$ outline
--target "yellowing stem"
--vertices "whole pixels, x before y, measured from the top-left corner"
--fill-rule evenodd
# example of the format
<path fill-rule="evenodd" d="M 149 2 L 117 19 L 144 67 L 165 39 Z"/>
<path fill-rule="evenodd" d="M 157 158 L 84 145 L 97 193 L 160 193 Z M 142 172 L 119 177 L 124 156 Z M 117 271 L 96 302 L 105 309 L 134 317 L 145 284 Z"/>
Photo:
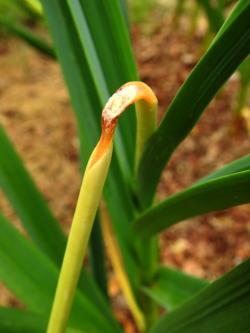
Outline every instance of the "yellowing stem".
<path fill-rule="evenodd" d="M 100 201 L 103 188 L 110 164 L 113 146 L 113 137 L 118 117 L 130 104 L 139 102 L 138 107 L 148 120 L 140 120 L 145 123 L 141 127 L 141 136 L 149 137 L 152 134 L 153 126 L 145 124 L 155 118 L 155 107 L 157 104 L 157 100 L 151 89 L 145 84 L 141 82 L 130 82 L 121 87 L 108 101 L 102 113 L 102 132 L 101 137 L 89 160 L 84 176 L 70 232 L 58 283 L 48 326 L 47 333 L 61 333 L 65 332 L 66 327 L 71 308 L 74 295 L 80 273 L 95 215 Z M 143 318 L 136 304 L 126 275 L 122 267 L 122 260 L 116 262 L 116 266 L 122 276 L 123 286 L 127 295 L 128 303 L 131 305 L 140 327 L 143 328 Z M 145 142 L 145 138 L 139 140 L 137 152 L 138 157 Z"/>
<path fill-rule="evenodd" d="M 105 209 L 103 207 L 101 218 L 101 224 L 105 242 L 106 247 L 119 284 L 126 300 L 129 308 L 140 331 L 140 332 L 144 332 L 145 328 L 145 320 L 143 314 L 138 305 L 132 291 L 128 278 L 126 271 L 124 269 L 123 261 L 117 241 L 113 232 L 109 217 Z"/>

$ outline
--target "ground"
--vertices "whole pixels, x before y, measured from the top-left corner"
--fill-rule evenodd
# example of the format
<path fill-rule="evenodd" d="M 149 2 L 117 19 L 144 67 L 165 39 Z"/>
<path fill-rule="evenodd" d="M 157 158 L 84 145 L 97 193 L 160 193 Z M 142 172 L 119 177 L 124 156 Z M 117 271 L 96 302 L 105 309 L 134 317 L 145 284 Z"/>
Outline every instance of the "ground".
<path fill-rule="evenodd" d="M 75 121 L 58 63 L 50 60 L 16 40 L 2 38 L 0 44 L 0 120 L 24 161 L 51 208 L 67 232 L 69 227 L 79 188 L 80 180 L 78 154 L 79 143 L 77 138 Z M 250 255 L 250 205 L 242 206 L 199 217 L 172 227 L 161 236 L 161 259 L 163 263 L 178 267 L 189 273 L 205 278 L 214 279 L 232 268 Z M 249 153 L 250 147 L 249 133 L 242 124 L 237 132 L 233 124 L 233 108 L 238 86 L 237 75 L 234 75 L 216 97 L 186 140 L 181 144 L 163 173 L 158 190 L 160 199 L 186 187 L 201 177 L 228 162 Z M 146 34 L 138 28 L 133 28 L 133 40 L 135 52 L 142 80 L 149 84 L 158 96 L 160 108 L 159 121 L 177 91 L 196 63 L 202 52 L 202 35 L 198 34 L 188 37 L 186 31 L 182 29 L 173 31 L 167 21 Z M 0 210 L 17 225 L 20 223 L 2 194 L 0 200 Z M 0 304 L 18 305 L 17 301 L 1 286 Z M 110 290 L 113 294 L 117 294 L 119 290 L 111 274 Z M 126 331 L 131 332 L 135 329 L 128 323 Z"/>

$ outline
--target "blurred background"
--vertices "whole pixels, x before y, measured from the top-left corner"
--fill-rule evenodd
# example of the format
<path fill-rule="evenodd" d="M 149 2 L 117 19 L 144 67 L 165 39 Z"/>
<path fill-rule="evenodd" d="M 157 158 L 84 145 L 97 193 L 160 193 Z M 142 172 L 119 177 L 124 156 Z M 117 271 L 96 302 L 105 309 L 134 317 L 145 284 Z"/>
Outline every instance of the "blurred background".
<path fill-rule="evenodd" d="M 32 0 L 0 0 L 0 120 L 56 216 L 60 220 L 65 231 L 68 231 L 78 193 L 80 181 L 78 149 L 79 145 L 76 133 L 76 126 L 67 91 L 53 49 L 40 3 Z M 135 55 L 142 81 L 150 85 L 159 99 L 159 121 L 166 111 L 169 104 L 183 82 L 209 45 L 236 1 L 224 0 L 132 0 L 127 4 L 125 0 L 121 0 L 121 5 L 129 27 Z M 187 139 L 182 143 L 164 171 L 158 189 L 160 199 L 184 188 L 198 179 L 228 162 L 250 152 L 250 124 L 249 91 L 250 67 L 248 59 L 219 92 Z M 171 228 L 161 236 L 161 258 L 162 262 L 203 278 L 214 279 L 227 271 L 246 258 L 250 256 L 250 204 L 193 219 Z M 0 210 L 21 229 L 18 219 L 0 191 Z M 0 284 L 0 304 L 21 306 L 9 292 Z M 111 273 L 110 290 L 115 296 L 119 291 L 119 286 Z"/>

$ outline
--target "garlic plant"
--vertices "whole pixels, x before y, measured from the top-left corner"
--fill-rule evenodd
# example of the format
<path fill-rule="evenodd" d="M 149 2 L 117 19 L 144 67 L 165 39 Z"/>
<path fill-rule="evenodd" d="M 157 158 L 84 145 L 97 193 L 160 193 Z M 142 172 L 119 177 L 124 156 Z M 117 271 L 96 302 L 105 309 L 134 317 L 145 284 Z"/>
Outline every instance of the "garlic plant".
<path fill-rule="evenodd" d="M 123 16 L 120 0 L 41 0 L 44 16 L 47 20 L 57 58 L 61 66 L 71 99 L 78 127 L 81 165 L 85 172 L 62 266 L 66 238 L 60 226 L 21 160 L 2 126 L 0 128 L 0 186 L 19 218 L 28 237 L 24 237 L 9 220 L 0 214 L 0 279 L 24 305 L 25 309 L 0 308 L 0 332 L 9 333 L 54 333 L 124 333 L 112 311 L 105 287 L 105 273 L 104 260 L 97 255 L 104 252 L 102 245 L 102 234 L 92 235 L 89 245 L 92 256 L 86 266 L 83 262 L 96 210 L 102 197 L 109 220 L 102 219 L 101 223 L 109 257 L 125 300 L 139 332 L 152 333 L 245 333 L 249 331 L 250 260 L 245 261 L 216 281 L 209 282 L 160 264 L 157 255 L 157 235 L 171 226 L 196 216 L 250 202 L 250 154 L 244 156 L 226 165 L 187 188 L 164 199 L 160 202 L 155 202 L 156 190 L 161 174 L 172 155 L 190 132 L 215 95 L 250 53 L 250 0 L 239 0 L 208 49 L 180 88 L 157 127 L 156 122 L 157 101 L 151 89 L 139 81 L 130 41 L 128 27 Z M 102 114 L 102 135 L 94 150 L 100 131 L 100 113 L 111 93 L 123 85 L 109 100 Z M 136 115 L 132 110 L 118 119 L 123 110 L 134 102 L 136 106 Z M 46 44 L 35 41 L 42 51 L 54 55 Z M 34 44 L 34 38 L 22 30 L 22 36 Z M 97 276 L 94 267 L 101 273 Z M 170 47 L 167 43 L 161 48 Z"/>

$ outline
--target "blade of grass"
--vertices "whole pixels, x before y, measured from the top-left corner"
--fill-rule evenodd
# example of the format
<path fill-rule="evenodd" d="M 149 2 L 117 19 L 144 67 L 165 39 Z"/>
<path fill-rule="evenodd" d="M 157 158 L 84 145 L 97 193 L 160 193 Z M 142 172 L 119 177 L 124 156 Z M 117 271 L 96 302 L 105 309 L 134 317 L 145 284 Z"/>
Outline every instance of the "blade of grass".
<path fill-rule="evenodd" d="M 151 236 L 174 224 L 189 218 L 213 211 L 220 210 L 250 202 L 250 171 L 248 170 L 213 179 L 193 186 L 183 191 L 173 195 L 151 209 L 147 210 L 136 220 L 135 227 L 140 234 L 147 236 Z"/>
<path fill-rule="evenodd" d="M 226 22 L 222 29 L 223 33 L 219 33 L 206 53 L 194 69 L 179 91 L 169 108 L 158 129 L 149 141 L 142 157 L 138 174 L 138 189 L 139 195 L 144 206 L 148 206 L 151 202 L 162 170 L 176 148 L 188 134 L 198 120 L 205 108 L 219 89 L 230 76 L 249 53 L 250 49 L 250 23 L 249 19 L 250 11 L 250 0 L 239 1 L 229 20 L 230 24 Z"/>
<path fill-rule="evenodd" d="M 174 311 L 163 317 L 150 331 L 150 333 L 201 333 L 244 333 L 249 332 L 250 320 L 249 314 L 250 308 L 250 260 L 247 261 L 205 288 L 195 296 Z"/>

